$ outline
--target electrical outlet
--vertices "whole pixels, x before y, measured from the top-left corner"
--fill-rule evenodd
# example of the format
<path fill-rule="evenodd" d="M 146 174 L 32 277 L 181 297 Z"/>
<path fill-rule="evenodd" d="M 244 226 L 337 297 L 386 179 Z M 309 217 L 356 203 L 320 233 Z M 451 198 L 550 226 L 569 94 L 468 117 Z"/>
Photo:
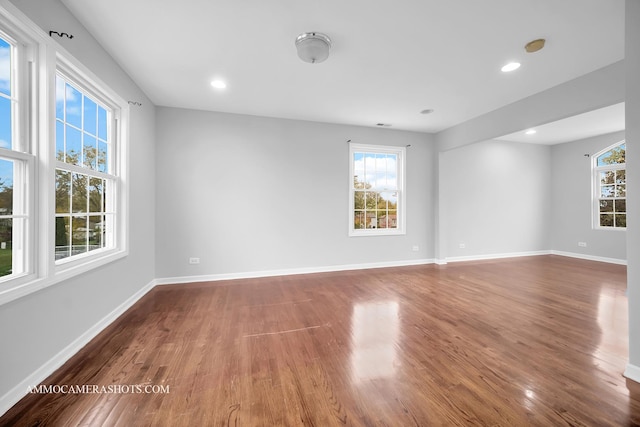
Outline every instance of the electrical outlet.
<path fill-rule="evenodd" d="M 413 245 L 412 247 L 412 251 L 417 252 L 419 251 L 419 246 L 417 245 Z"/>
<path fill-rule="evenodd" d="M 587 243 L 585 242 L 578 242 L 578 246 L 581 247 L 587 247 Z"/>
<path fill-rule="evenodd" d="M 460 249 L 464 249 L 466 248 L 466 244 L 464 243 L 460 243 L 459 246 Z"/>
<path fill-rule="evenodd" d="M 189 264 L 199 264 L 200 262 L 200 258 L 194 257 L 190 258 L 189 259 Z"/>

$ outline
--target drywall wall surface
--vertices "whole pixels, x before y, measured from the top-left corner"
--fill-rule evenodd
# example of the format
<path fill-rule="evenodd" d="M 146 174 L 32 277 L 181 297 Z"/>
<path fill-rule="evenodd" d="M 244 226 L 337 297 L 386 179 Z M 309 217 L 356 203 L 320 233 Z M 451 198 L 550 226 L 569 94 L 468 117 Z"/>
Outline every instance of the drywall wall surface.
<path fill-rule="evenodd" d="M 158 241 L 157 278 L 244 273 L 425 259 L 433 257 L 433 148 L 428 135 L 417 133 L 171 108 L 158 109 L 157 216 L 157 237 Z M 407 146 L 406 235 L 365 237 L 348 237 L 349 157 L 348 139 L 356 143 Z M 187 262 L 192 256 L 201 259 L 199 264 L 191 265 Z"/>
<path fill-rule="evenodd" d="M 490 140 L 440 153 L 440 202 L 444 207 L 440 214 L 445 217 L 446 258 L 450 259 L 543 251 L 549 249 L 549 234 L 550 148 L 546 146 Z"/>
<path fill-rule="evenodd" d="M 551 200 L 551 250 L 626 261 L 626 231 L 611 229 L 596 229 L 593 225 L 593 190 L 592 169 L 593 155 L 608 147 L 625 139 L 624 131 L 551 146 Z"/>

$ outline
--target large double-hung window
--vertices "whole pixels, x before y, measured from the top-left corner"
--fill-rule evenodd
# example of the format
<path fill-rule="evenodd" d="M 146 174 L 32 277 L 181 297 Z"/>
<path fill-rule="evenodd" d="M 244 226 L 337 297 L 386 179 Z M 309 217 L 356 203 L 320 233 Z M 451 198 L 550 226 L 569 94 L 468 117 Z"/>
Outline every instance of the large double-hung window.
<path fill-rule="evenodd" d="M 13 16 L 3 3 L 0 7 L 0 304 L 1 304 L 127 255 L 126 210 L 126 156 L 125 141 L 128 104 L 89 70 L 72 57 L 44 32 L 39 32 L 23 17 Z"/>
<path fill-rule="evenodd" d="M 626 201 L 626 145 L 623 141 L 598 153 L 594 157 L 593 171 L 595 192 L 594 197 L 594 226 L 598 229 L 626 229 L 627 222 Z"/>

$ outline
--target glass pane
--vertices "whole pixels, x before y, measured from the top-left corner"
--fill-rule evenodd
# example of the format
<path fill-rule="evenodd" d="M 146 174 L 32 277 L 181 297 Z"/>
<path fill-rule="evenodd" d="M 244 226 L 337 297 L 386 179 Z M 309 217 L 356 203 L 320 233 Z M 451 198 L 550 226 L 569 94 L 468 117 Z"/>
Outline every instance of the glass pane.
<path fill-rule="evenodd" d="M 613 221 L 613 214 L 601 214 L 600 217 L 600 226 L 607 227 L 612 227 L 614 222 Z"/>
<path fill-rule="evenodd" d="M 600 180 L 601 184 L 613 184 L 614 182 L 615 172 L 613 171 L 604 171 L 600 172 Z"/>
<path fill-rule="evenodd" d="M 0 215 L 9 215 L 13 214 L 13 173 L 14 165 L 12 161 L 4 160 L 0 160 Z"/>
<path fill-rule="evenodd" d="M 366 192 L 365 193 L 365 203 L 366 209 L 371 210 L 373 210 L 377 208 L 378 196 L 380 195 L 376 192 L 372 192 L 368 191 Z"/>
<path fill-rule="evenodd" d="M 381 196 L 382 201 L 383 199 L 386 203 L 384 205 L 386 210 L 387 209 L 393 210 L 397 209 L 397 198 L 398 193 L 396 192 L 382 192 L 380 196 Z"/>
<path fill-rule="evenodd" d="M 353 162 L 353 168 L 354 172 L 363 172 L 364 170 L 364 153 L 354 153 Z"/>
<path fill-rule="evenodd" d="M 70 231 L 69 222 L 69 217 L 56 217 L 56 231 L 55 238 L 56 242 L 55 257 L 56 260 L 68 257 L 70 256 L 70 240 L 69 229 Z"/>
<path fill-rule="evenodd" d="M 388 228 L 387 226 L 387 222 L 388 218 L 387 213 L 385 210 L 377 210 L 376 213 L 377 228 Z"/>
<path fill-rule="evenodd" d="M 82 112 L 82 94 L 77 90 L 67 83 L 65 86 L 65 118 L 66 122 L 80 129 L 82 126 L 82 122 L 81 118 Z"/>
<path fill-rule="evenodd" d="M 101 107 L 98 107 L 98 138 L 107 141 L 107 113 L 105 109 Z"/>
<path fill-rule="evenodd" d="M 608 212 L 613 212 L 613 200 L 600 200 L 599 204 L 601 213 Z"/>
<path fill-rule="evenodd" d="M 81 131 L 67 125 L 66 128 L 66 155 L 65 162 L 76 165 L 80 165 L 80 157 L 82 148 Z"/>
<path fill-rule="evenodd" d="M 64 124 L 60 121 L 56 120 L 56 159 L 60 161 L 65 161 L 65 153 L 64 130 Z"/>
<path fill-rule="evenodd" d="M 626 200 L 615 200 L 615 211 L 618 212 L 626 212 Z"/>
<path fill-rule="evenodd" d="M 626 226 L 626 214 L 616 214 L 615 217 L 615 226 L 625 228 Z"/>
<path fill-rule="evenodd" d="M 398 226 L 397 215 L 397 211 L 391 209 L 388 213 L 388 228 L 397 228 Z"/>
<path fill-rule="evenodd" d="M 96 249 L 102 248 L 102 216 L 90 216 L 88 224 L 88 233 L 89 251 Z"/>
<path fill-rule="evenodd" d="M 65 87 L 65 82 L 60 76 L 56 76 L 56 119 L 64 121 L 64 109 Z"/>
<path fill-rule="evenodd" d="M 98 157 L 97 162 L 98 166 L 97 167 L 98 171 L 106 173 L 108 172 L 108 145 L 100 140 L 98 143 Z"/>
<path fill-rule="evenodd" d="M 103 183 L 102 179 L 98 178 L 89 178 L 89 212 L 102 212 L 103 204 Z"/>
<path fill-rule="evenodd" d="M 625 163 L 625 144 L 623 144 L 597 157 L 597 162 L 598 166 L 602 166 L 610 164 L 616 164 Z"/>
<path fill-rule="evenodd" d="M 620 170 L 616 171 L 616 176 L 615 180 L 617 184 L 625 184 L 626 182 L 626 170 L 622 169 L 624 170 Z"/>
<path fill-rule="evenodd" d="M 67 171 L 56 170 L 56 213 L 70 213 L 71 191 L 71 173 Z"/>
<path fill-rule="evenodd" d="M 72 173 L 72 212 L 87 212 L 88 198 L 88 176 L 76 173 Z"/>
<path fill-rule="evenodd" d="M 12 149 L 12 104 L 10 100 L 4 97 L 0 97 L 0 148 Z"/>
<path fill-rule="evenodd" d="M 9 43 L 4 40 L 5 39 L 0 38 L 0 92 L 9 96 L 11 95 L 11 47 Z"/>
<path fill-rule="evenodd" d="M 97 139 L 84 133 L 83 138 L 83 163 L 85 167 L 96 170 Z"/>
<path fill-rule="evenodd" d="M 616 197 L 626 197 L 626 184 L 616 185 L 615 196 Z"/>
<path fill-rule="evenodd" d="M 614 193 L 614 185 L 606 185 L 601 187 L 601 197 L 613 197 Z"/>
<path fill-rule="evenodd" d="M 87 229 L 87 218 L 83 216 L 82 217 L 74 216 L 71 220 L 72 228 L 72 255 L 76 255 L 82 253 L 87 252 L 87 240 L 88 236 Z"/>
<path fill-rule="evenodd" d="M 0 219 L 0 276 L 5 276 L 12 273 L 12 231 L 13 219 Z"/>
<path fill-rule="evenodd" d="M 366 228 L 365 221 L 365 212 L 363 211 L 355 211 L 354 214 L 354 229 L 361 229 Z"/>
<path fill-rule="evenodd" d="M 97 129 L 97 106 L 95 102 L 88 98 L 84 96 L 84 108 L 83 125 L 83 129 L 85 132 L 95 136 Z"/>
<path fill-rule="evenodd" d="M 365 193 L 362 191 L 354 191 L 354 208 L 358 210 L 360 210 L 365 208 Z"/>

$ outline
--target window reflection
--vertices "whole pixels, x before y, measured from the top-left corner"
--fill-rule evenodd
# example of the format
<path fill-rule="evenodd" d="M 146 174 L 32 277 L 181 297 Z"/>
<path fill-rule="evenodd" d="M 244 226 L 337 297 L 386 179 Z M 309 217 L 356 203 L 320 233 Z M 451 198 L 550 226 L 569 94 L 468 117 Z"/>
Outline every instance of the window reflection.
<path fill-rule="evenodd" d="M 351 362 L 354 381 L 359 382 L 363 380 L 391 377 L 395 374 L 396 358 L 396 344 L 398 340 L 399 328 L 399 304 L 393 300 L 388 302 L 375 302 L 360 304 L 356 304 L 353 308 L 351 323 L 352 337 L 352 345 Z"/>

